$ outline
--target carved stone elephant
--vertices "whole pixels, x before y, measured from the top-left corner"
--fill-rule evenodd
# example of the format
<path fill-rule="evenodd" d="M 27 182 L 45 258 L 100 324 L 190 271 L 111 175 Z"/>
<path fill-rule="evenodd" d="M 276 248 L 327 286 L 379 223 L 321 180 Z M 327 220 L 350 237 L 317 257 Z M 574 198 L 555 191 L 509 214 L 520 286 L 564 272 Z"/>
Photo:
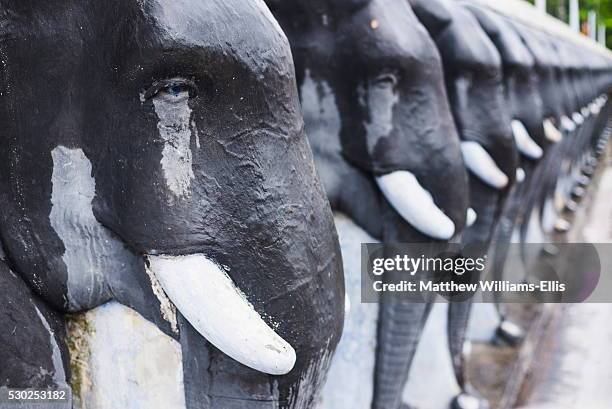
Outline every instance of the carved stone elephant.
<path fill-rule="evenodd" d="M 511 114 L 505 101 L 503 67 L 501 56 L 493 43 L 468 9 L 453 1 L 410 0 L 417 15 L 435 41 L 441 55 L 445 73 L 446 85 L 455 122 L 459 131 L 464 159 L 470 174 L 470 205 L 478 215 L 476 222 L 463 233 L 462 244 L 478 244 L 482 256 L 486 252 L 503 209 L 506 198 L 515 180 L 518 157 L 516 145 L 512 135 Z M 471 306 L 471 301 L 451 303 L 449 307 L 449 335 L 455 373 L 459 384 L 465 392 L 452 403 L 457 407 L 472 406 L 486 407 L 487 403 L 477 398 L 477 393 L 472 391 L 465 377 L 463 347 Z"/>
<path fill-rule="evenodd" d="M 463 229 L 467 212 L 467 179 L 456 131 L 443 82 L 443 71 L 435 45 L 415 16 L 408 3 L 383 0 L 353 1 L 332 0 L 314 1 L 269 1 L 272 11 L 289 37 L 295 62 L 306 129 L 314 154 L 317 167 L 334 210 L 345 214 L 373 238 L 387 243 L 406 242 L 440 242 L 455 239 Z M 350 360 L 342 361 L 345 351 L 355 350 L 377 352 L 372 375 L 337 373 L 323 398 L 323 407 L 395 408 L 399 407 L 414 354 L 431 305 L 427 303 L 402 303 L 383 293 L 379 305 L 359 305 L 359 300 L 352 299 L 349 318 L 367 320 L 367 327 L 379 329 L 374 339 L 360 332 L 366 325 L 346 324 L 352 329 L 341 341 L 338 368 L 350 368 Z M 342 238 L 345 258 L 352 256 L 351 237 Z M 352 231 L 345 217 L 338 217 L 342 231 Z M 378 320 L 374 321 L 372 314 L 378 307 Z M 362 232 L 354 234 L 355 239 L 367 236 Z M 347 274 L 358 273 L 349 267 Z M 364 385 L 355 385 L 363 379 Z"/>
<path fill-rule="evenodd" d="M 344 307 L 342 264 L 331 212 L 315 170 L 303 127 L 289 43 L 263 2 L 231 0 L 37 2 L 8 0 L 0 2 L 2 68 L 0 114 L 3 131 L 0 171 L 0 237 L 6 257 L 1 262 L 3 304 L 13 306 L 0 312 L 0 327 L 10 332 L 33 320 L 27 331 L 4 339 L 0 380 L 8 387 L 45 387 L 70 381 L 62 324 L 62 314 L 88 311 L 113 300 L 130 308 L 180 344 L 182 372 L 177 380 L 185 390 L 180 404 L 188 408 L 310 408 L 319 390 L 341 332 Z M 109 343 L 123 334 L 111 332 Z"/>

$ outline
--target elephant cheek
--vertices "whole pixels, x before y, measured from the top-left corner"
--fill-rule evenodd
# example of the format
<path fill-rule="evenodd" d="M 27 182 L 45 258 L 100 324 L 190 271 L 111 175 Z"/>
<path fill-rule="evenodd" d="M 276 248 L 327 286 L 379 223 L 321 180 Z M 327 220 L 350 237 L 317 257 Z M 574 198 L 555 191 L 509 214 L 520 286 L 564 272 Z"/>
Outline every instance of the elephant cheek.
<path fill-rule="evenodd" d="M 62 258 L 67 270 L 67 295 L 70 310 L 77 310 L 95 307 L 110 298 L 104 274 L 111 272 L 119 274 L 134 265 L 135 258 L 113 234 L 100 224 L 94 216 L 92 205 L 96 188 L 95 181 L 91 175 L 92 165 L 81 149 L 71 149 L 58 145 L 51 153 L 53 161 L 51 208 L 49 216 L 50 224 L 62 242 L 64 247 Z"/>

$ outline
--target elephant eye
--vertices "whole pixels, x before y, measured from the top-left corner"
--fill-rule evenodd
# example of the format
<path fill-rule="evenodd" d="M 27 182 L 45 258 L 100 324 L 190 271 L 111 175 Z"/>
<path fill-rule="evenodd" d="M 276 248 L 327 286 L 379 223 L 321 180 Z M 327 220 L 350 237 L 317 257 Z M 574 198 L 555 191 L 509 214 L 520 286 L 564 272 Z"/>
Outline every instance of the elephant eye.
<path fill-rule="evenodd" d="M 152 98 L 159 97 L 171 100 L 181 100 L 185 98 L 194 98 L 197 94 L 197 87 L 193 81 L 181 78 L 174 78 L 156 82 L 148 89 L 144 92 L 144 99 L 147 100 Z"/>
<path fill-rule="evenodd" d="M 183 84 L 176 84 L 167 87 L 161 91 L 177 98 L 181 93 L 188 92 L 189 92 L 189 87 Z"/>
<path fill-rule="evenodd" d="M 373 82 L 375 86 L 382 87 L 389 87 L 393 88 L 397 85 L 398 81 L 397 77 L 395 74 L 391 73 L 384 73 L 386 74 L 382 74 L 375 78 Z"/>

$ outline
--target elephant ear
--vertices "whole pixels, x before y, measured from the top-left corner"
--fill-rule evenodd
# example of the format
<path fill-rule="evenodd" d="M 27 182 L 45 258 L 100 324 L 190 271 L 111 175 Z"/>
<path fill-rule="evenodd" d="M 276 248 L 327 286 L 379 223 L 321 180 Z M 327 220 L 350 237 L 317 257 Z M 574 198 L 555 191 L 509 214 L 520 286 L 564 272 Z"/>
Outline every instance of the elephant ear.
<path fill-rule="evenodd" d="M 448 27 L 453 20 L 451 12 L 443 2 L 438 0 L 409 0 L 410 5 L 420 21 L 427 29 L 430 34 L 434 38 Z"/>

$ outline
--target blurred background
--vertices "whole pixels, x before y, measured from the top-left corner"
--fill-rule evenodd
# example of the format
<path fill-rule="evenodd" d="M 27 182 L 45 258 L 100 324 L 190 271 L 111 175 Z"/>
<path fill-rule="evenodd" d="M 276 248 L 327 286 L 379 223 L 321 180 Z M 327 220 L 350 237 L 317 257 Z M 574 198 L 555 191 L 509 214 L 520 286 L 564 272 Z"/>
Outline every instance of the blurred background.
<path fill-rule="evenodd" d="M 574 30 L 579 31 L 598 41 L 609 48 L 612 44 L 612 0 L 526 0 L 530 3 L 533 4 L 540 9 L 569 24 Z"/>

